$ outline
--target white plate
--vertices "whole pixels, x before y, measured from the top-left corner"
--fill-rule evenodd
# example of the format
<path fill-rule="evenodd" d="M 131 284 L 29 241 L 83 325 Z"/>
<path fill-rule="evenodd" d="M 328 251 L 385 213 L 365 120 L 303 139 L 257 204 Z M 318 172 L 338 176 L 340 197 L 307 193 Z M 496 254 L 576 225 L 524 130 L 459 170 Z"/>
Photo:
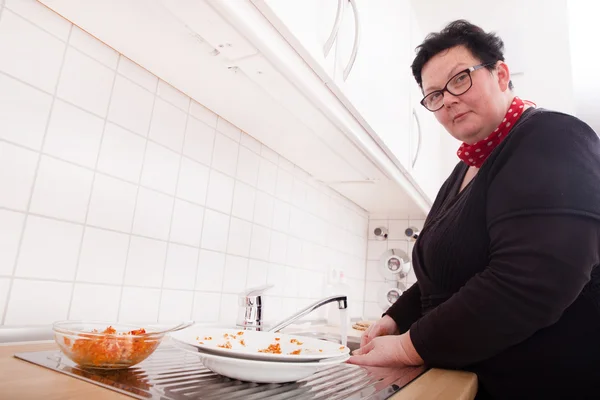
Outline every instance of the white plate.
<path fill-rule="evenodd" d="M 251 331 L 197 327 L 192 327 L 184 330 L 172 333 L 171 336 L 174 340 L 202 351 L 224 356 L 255 360 L 297 362 L 307 362 L 348 355 L 350 349 L 337 343 L 299 336 L 269 332 Z M 260 352 L 259 350 L 268 349 L 271 345 L 279 344 L 280 354 Z M 220 346 L 231 346 L 231 348 L 218 347 Z M 291 354 L 295 351 L 299 351 L 299 354 Z"/>
<path fill-rule="evenodd" d="M 345 362 L 349 357 L 348 355 L 319 361 L 296 363 L 269 361 L 252 360 L 227 357 L 201 352 L 195 353 L 200 357 L 205 367 L 216 373 L 230 378 L 248 382 L 263 383 L 279 383 L 294 382 L 308 377 L 320 371 Z"/>

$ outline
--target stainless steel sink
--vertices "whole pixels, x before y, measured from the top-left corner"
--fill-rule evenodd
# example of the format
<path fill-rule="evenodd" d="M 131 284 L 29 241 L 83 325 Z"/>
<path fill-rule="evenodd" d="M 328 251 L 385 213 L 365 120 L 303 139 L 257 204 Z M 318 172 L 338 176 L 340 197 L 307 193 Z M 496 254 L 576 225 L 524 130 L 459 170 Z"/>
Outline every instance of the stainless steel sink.
<path fill-rule="evenodd" d="M 341 343 L 341 334 L 331 333 L 327 333 L 312 331 L 299 331 L 295 332 L 291 330 L 290 332 L 286 332 L 286 334 L 309 337 L 315 339 L 324 340 L 336 343 Z M 360 347 L 360 339 L 353 337 L 348 337 L 346 346 L 352 351 Z"/>
<path fill-rule="evenodd" d="M 323 370 L 298 382 L 265 384 L 238 381 L 218 375 L 206 368 L 196 354 L 189 353 L 166 343 L 160 346 L 148 359 L 126 370 L 102 370 L 80 368 L 57 350 L 15 354 L 16 357 L 44 367 L 127 395 L 140 400 L 160 399 L 165 400 L 293 400 L 384 400 L 392 396 L 425 371 L 425 367 L 397 369 L 373 367 L 363 367 L 343 363 Z M 335 341 L 336 336 L 319 334 Z"/>

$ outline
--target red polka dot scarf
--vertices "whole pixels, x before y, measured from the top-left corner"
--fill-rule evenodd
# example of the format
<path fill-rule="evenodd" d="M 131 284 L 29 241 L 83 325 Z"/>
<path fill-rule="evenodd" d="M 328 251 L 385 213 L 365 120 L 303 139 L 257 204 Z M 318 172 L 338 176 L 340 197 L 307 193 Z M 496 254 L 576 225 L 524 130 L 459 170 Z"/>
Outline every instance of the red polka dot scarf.
<path fill-rule="evenodd" d="M 531 102 L 521 100 L 519 97 L 515 97 L 512 102 L 504 118 L 498 127 L 487 137 L 471 145 L 462 143 L 457 152 L 458 157 L 469 166 L 480 168 L 491 153 L 508 135 L 513 126 L 520 118 L 524 110 L 525 103 L 535 106 L 535 104 Z"/>

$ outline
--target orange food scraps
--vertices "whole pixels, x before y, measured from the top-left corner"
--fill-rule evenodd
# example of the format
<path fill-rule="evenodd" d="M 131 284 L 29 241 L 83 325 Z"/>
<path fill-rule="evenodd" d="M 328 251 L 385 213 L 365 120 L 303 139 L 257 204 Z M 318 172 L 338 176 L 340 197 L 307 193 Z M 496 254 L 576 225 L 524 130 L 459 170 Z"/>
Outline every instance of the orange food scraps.
<path fill-rule="evenodd" d="M 300 354 L 302 350 L 303 349 L 298 349 L 294 351 L 293 351 L 290 353 L 288 354 L 293 355 L 300 355 Z"/>
<path fill-rule="evenodd" d="M 204 337 L 204 340 L 212 340 L 212 337 L 210 336 L 206 337 Z"/>
<path fill-rule="evenodd" d="M 279 338 L 275 338 L 276 341 L 279 341 L 281 339 Z"/>
<path fill-rule="evenodd" d="M 265 353 L 278 354 L 282 354 L 281 347 L 279 343 L 274 343 L 276 344 L 270 344 L 268 348 L 258 350 L 258 352 Z"/>
<path fill-rule="evenodd" d="M 205 343 L 201 341 L 198 341 L 200 342 L 198 343 L 203 345 Z"/>
<path fill-rule="evenodd" d="M 290 342 L 292 344 L 302 345 L 304 343 L 302 342 L 301 342 L 296 339 L 291 339 Z"/>
<path fill-rule="evenodd" d="M 241 345 L 245 347 L 246 345 L 244 339 L 241 339 L 240 342 Z"/>
<path fill-rule="evenodd" d="M 132 330 L 131 332 L 117 334 L 116 330 L 111 325 L 99 334 L 97 330 L 92 331 L 93 335 L 87 334 L 79 334 L 80 339 L 76 339 L 70 349 L 73 360 L 79 364 L 92 365 L 121 364 L 134 364 L 146 358 L 158 345 L 161 342 L 154 337 L 136 337 L 134 336 L 146 333 L 145 329 Z M 65 337 L 64 343 L 68 346 L 71 341 Z"/>
<path fill-rule="evenodd" d="M 232 349 L 232 346 L 230 342 L 228 340 L 226 343 L 222 345 L 218 345 L 218 347 L 228 349 Z"/>
<path fill-rule="evenodd" d="M 245 333 L 242 331 L 241 331 L 236 334 L 240 336 L 241 336 Z"/>
<path fill-rule="evenodd" d="M 338 349 L 343 350 L 345 349 L 345 346 L 342 346 Z"/>

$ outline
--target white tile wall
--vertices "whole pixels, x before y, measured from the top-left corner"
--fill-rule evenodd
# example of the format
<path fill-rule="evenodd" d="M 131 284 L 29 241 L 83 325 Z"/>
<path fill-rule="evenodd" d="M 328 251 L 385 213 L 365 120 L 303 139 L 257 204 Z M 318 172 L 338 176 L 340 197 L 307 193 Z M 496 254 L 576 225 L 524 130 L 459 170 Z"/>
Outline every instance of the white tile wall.
<path fill-rule="evenodd" d="M 28 216 L 21 244 L 15 275 L 22 277 L 56 279 L 69 281 L 74 280 L 77 266 L 78 254 L 83 232 L 83 226 L 35 216 Z"/>
<path fill-rule="evenodd" d="M 76 281 L 122 285 L 129 246 L 129 236 L 125 234 L 87 226 L 85 230 L 80 256 Z"/>
<path fill-rule="evenodd" d="M 121 287 L 116 286 L 102 285 L 94 284 L 76 283 L 74 286 L 73 296 L 71 302 L 71 307 L 69 313 L 69 318 L 82 320 L 89 319 L 89 315 L 93 315 L 95 320 L 106 321 L 116 321 L 118 317 Z M 97 300 L 102 298 L 102 302 Z"/>
<path fill-rule="evenodd" d="M 66 53 L 58 86 L 57 95 L 61 98 L 84 109 L 102 117 L 106 116 L 108 106 L 111 95 L 115 75 L 114 71 L 81 52 L 73 47 L 69 47 Z"/>
<path fill-rule="evenodd" d="M 366 268 L 368 219 L 364 211 L 315 180 L 299 168 L 219 116 L 33 0 L 7 0 L 4 8 L 0 0 L 0 211 L 0 325 L 38 325 L 69 317 L 142 322 L 190 320 L 233 323 L 237 314 L 237 294 L 243 290 L 269 283 L 277 285 L 268 292 L 267 320 L 273 321 L 323 296 L 328 267 L 343 263 L 349 278 L 352 316 L 362 316 L 366 274 L 372 278 L 374 272 Z"/>
<path fill-rule="evenodd" d="M 0 70 L 9 74 L 13 77 L 49 93 L 54 93 L 65 54 L 66 43 L 9 9 L 5 7 L 0 24 L 0 53 L 2 57 L 0 61 Z M 16 0 L 13 4 L 19 4 L 20 0 Z"/>
<path fill-rule="evenodd" d="M 161 300 L 159 314 L 159 322 L 170 323 L 176 324 L 190 319 L 193 305 L 193 297 L 194 293 L 191 291 L 163 290 L 161 296 Z"/>
<path fill-rule="evenodd" d="M 16 80 L 4 75 L 0 75 L 0 121 L 2 121 L 2 128 L 0 131 L 0 138 L 37 150 L 41 149 L 43 137 L 48 118 L 52 101 L 52 96 Z"/>
<path fill-rule="evenodd" d="M 25 216 L 21 213 L 5 210 L 0 210 L 0 275 L 11 275 L 18 251 L 19 243 L 23 229 Z"/>
<path fill-rule="evenodd" d="M 109 122 L 105 127 L 97 166 L 98 170 L 109 175 L 134 183 L 139 183 L 140 176 L 144 159 L 145 140 L 141 137 Z"/>
<path fill-rule="evenodd" d="M 0 188 L 0 206 L 16 210 L 23 211 L 27 210 L 28 205 L 34 182 L 38 159 L 38 155 L 34 152 L 6 142 L 0 142 Z"/>
<path fill-rule="evenodd" d="M 396 285 L 395 281 L 386 280 L 386 276 L 381 272 L 381 268 L 379 260 L 383 253 L 390 249 L 399 249 L 405 251 L 412 259 L 412 254 L 414 242 L 405 236 L 404 231 L 409 227 L 415 227 L 421 230 L 425 220 L 417 219 L 369 219 L 368 224 L 368 232 L 366 274 L 364 298 L 365 303 L 364 314 L 366 318 L 379 318 L 384 311 L 379 304 L 379 299 L 381 298 L 383 287 L 392 286 Z M 378 240 L 374 233 L 374 228 L 381 227 L 388 230 L 388 238 L 385 240 Z M 412 268 L 409 275 L 400 281 L 407 288 L 416 282 L 416 278 Z"/>
<path fill-rule="evenodd" d="M 117 68 L 119 56 L 118 53 L 81 29 L 77 26 L 73 26 L 69 42 L 70 45 L 98 61 L 104 65 L 114 70 Z"/>
<path fill-rule="evenodd" d="M 101 118 L 86 112 L 63 101 L 59 100 L 55 102 L 53 112 L 49 124 L 44 145 L 44 152 L 59 158 L 90 168 L 95 167 L 105 121 Z"/>

